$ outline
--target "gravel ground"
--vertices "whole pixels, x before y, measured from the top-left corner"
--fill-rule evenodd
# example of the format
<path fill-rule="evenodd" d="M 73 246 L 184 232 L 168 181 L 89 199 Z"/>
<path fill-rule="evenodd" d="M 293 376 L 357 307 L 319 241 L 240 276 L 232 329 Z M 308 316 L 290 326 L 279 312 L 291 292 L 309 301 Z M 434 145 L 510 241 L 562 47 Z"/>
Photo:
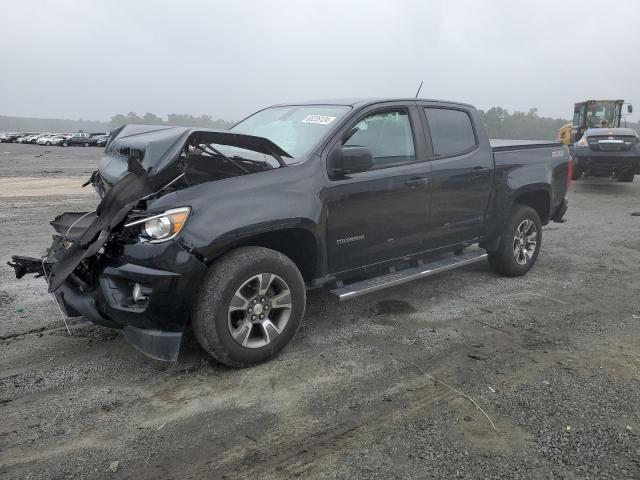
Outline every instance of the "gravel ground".
<path fill-rule="evenodd" d="M 310 292 L 306 318 L 296 340 L 275 360 L 248 370 L 231 370 L 212 361 L 192 340 L 187 342 L 177 363 L 160 363 L 141 356 L 113 331 L 76 320 L 70 321 L 70 336 L 42 279 L 15 280 L 9 267 L 0 267 L 0 477 L 9 479 L 96 478 L 253 478 L 368 479 L 372 478 L 567 479 L 640 479 L 640 218 L 629 213 L 640 210 L 640 176 L 633 185 L 603 180 L 585 180 L 574 183 L 567 223 L 546 226 L 539 262 L 525 278 L 498 278 L 484 263 L 337 305 L 324 292 Z M 93 193 L 72 188 L 66 193 L 1 195 L 0 216 L 4 229 L 0 258 L 7 259 L 12 254 L 40 255 L 51 241 L 48 223 L 58 212 L 91 209 L 98 201 Z M 95 148 L 60 148 L 1 144 L 0 177 L 31 178 L 41 187 L 43 177 L 87 177 L 96 165 L 101 151 Z M 496 427 L 467 399 L 440 381 L 476 400 Z"/>

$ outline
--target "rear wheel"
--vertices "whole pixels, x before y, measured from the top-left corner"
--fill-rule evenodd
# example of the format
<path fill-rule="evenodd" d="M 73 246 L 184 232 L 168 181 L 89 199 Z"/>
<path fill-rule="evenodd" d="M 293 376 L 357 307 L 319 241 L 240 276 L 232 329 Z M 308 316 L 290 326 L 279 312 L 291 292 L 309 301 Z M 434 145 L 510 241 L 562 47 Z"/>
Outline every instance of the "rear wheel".
<path fill-rule="evenodd" d="M 628 173 L 621 174 L 617 176 L 617 180 L 620 182 L 633 182 L 634 178 L 634 172 L 626 172 Z"/>
<path fill-rule="evenodd" d="M 68 142 L 62 142 L 62 146 L 65 147 L 69 146 L 68 145 Z"/>
<path fill-rule="evenodd" d="M 536 261 L 540 249 L 542 234 L 541 222 L 538 213 L 531 207 L 524 205 L 515 205 L 507 222 L 502 232 L 500 243 L 497 251 L 487 252 L 490 265 L 497 273 L 507 276 L 520 276 L 526 274 Z"/>
<path fill-rule="evenodd" d="M 247 367 L 264 361 L 274 356 L 288 344 L 300 326 L 305 309 L 306 295 L 303 278 L 294 263 L 287 257 L 278 252 L 260 247 L 242 247 L 231 252 L 214 263 L 210 268 L 202 285 L 193 310 L 192 321 L 194 334 L 203 348 L 220 362 L 235 367 Z"/>
<path fill-rule="evenodd" d="M 85 146 L 83 147 L 89 147 L 89 143 L 87 142 L 86 141 L 83 145 Z"/>

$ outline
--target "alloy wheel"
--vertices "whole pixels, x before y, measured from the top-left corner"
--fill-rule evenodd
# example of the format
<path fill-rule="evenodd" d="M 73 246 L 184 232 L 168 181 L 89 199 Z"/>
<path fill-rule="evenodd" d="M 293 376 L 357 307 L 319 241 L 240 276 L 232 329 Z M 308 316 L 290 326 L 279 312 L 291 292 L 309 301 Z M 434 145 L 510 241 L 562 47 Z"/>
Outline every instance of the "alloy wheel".
<path fill-rule="evenodd" d="M 291 316 L 292 304 L 291 290 L 286 282 L 277 275 L 269 273 L 263 273 L 254 276 L 245 281 L 237 290 L 231 300 L 228 310 L 228 327 L 231 335 L 237 343 L 247 348 L 259 348 L 267 345 L 276 339 L 284 330 Z"/>
<path fill-rule="evenodd" d="M 519 265 L 526 265 L 533 256 L 536 249 L 538 237 L 538 232 L 535 223 L 531 220 L 525 218 L 518 226 L 514 237 L 513 248 L 514 258 Z"/>

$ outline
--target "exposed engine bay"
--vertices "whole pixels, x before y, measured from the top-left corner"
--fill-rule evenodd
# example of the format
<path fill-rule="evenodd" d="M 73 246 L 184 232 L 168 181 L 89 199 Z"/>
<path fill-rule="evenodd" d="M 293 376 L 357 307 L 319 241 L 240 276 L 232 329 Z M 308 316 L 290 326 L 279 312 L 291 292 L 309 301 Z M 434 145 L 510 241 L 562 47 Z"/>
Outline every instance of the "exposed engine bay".
<path fill-rule="evenodd" d="M 44 258 L 13 256 L 9 265 L 13 267 L 18 278 L 30 273 L 46 277 L 50 292 L 56 292 L 65 281 L 69 280 L 81 292 L 91 289 L 96 280 L 94 272 L 99 271 L 98 264 L 117 258 L 122 252 L 122 245 L 146 239 L 140 237 L 141 220 L 149 217 L 148 207 L 151 202 L 167 194 L 203 183 L 285 167 L 283 158 L 291 158 L 287 153 L 268 139 L 221 130 L 201 130 L 192 128 L 134 125 L 129 125 L 112 132 L 99 167 L 84 185 L 92 184 L 102 199 L 95 212 L 64 213 L 51 222 L 56 232 L 53 243 Z"/>

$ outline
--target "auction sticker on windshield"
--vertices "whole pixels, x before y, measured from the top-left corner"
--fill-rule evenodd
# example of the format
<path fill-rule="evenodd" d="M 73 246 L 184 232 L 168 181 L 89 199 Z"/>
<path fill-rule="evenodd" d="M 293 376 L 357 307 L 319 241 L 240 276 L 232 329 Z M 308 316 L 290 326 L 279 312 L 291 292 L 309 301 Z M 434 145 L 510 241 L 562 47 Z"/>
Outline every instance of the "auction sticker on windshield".
<path fill-rule="evenodd" d="M 308 115 L 301 121 L 304 123 L 309 123 L 327 125 L 334 121 L 337 117 L 318 115 Z"/>

